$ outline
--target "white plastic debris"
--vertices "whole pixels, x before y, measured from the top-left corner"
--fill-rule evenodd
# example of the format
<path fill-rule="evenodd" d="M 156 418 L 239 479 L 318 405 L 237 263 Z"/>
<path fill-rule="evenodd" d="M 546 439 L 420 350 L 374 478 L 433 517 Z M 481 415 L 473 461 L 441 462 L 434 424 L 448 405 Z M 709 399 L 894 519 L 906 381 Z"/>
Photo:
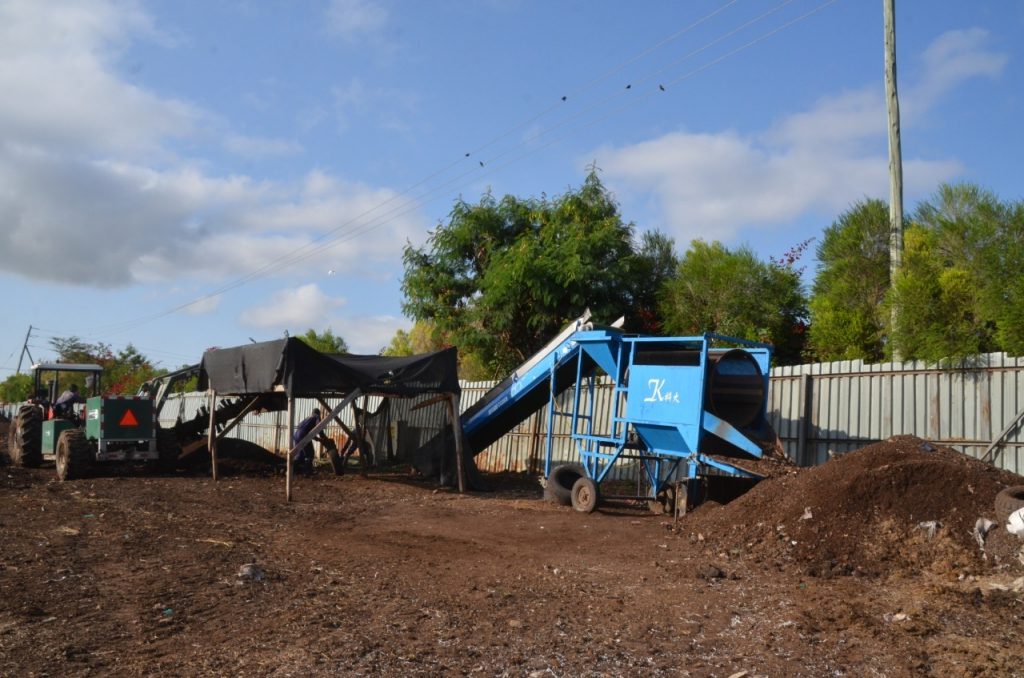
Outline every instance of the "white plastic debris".
<path fill-rule="evenodd" d="M 805 510 L 802 516 L 801 515 L 801 520 L 809 520 L 813 518 L 813 514 L 811 509 L 808 505 Z"/>
<path fill-rule="evenodd" d="M 933 520 L 931 521 L 925 521 L 918 523 L 917 528 L 925 531 L 927 539 L 932 539 L 941 525 L 938 521 Z"/>
<path fill-rule="evenodd" d="M 1024 507 L 1010 514 L 1007 523 L 1006 528 L 1010 533 L 1022 538 L 1024 538 Z"/>
<path fill-rule="evenodd" d="M 984 550 L 984 546 L 985 538 L 988 533 L 995 525 L 994 521 L 984 518 L 979 518 L 976 522 L 973 531 L 973 535 L 982 550 Z"/>

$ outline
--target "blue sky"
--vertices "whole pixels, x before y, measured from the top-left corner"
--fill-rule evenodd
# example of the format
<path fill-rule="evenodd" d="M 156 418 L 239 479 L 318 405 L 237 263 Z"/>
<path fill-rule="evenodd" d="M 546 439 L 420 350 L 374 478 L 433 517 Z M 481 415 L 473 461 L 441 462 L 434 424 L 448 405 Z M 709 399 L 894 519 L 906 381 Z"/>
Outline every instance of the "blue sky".
<path fill-rule="evenodd" d="M 681 252 L 693 237 L 751 246 L 765 258 L 817 234 L 856 199 L 888 196 L 882 49 L 882 3 L 875 0 L 646 0 L 642 2 L 525 0 L 73 1 L 0 0 L 0 283 L 5 305 L 0 334 L 0 378 L 12 373 L 30 324 L 32 356 L 49 358 L 48 337 L 73 335 L 121 348 L 130 341 L 165 368 L 199 360 L 203 350 L 331 327 L 357 352 L 376 353 L 407 320 L 401 316 L 401 249 L 407 241 L 419 246 L 460 196 L 474 202 L 484 193 L 548 196 L 578 185 L 593 162 L 638 231 L 657 228 L 673 235 Z M 972 180 L 1012 201 L 1024 198 L 1021 186 L 1024 0 L 897 2 L 898 52 L 907 210 L 945 181 Z"/>

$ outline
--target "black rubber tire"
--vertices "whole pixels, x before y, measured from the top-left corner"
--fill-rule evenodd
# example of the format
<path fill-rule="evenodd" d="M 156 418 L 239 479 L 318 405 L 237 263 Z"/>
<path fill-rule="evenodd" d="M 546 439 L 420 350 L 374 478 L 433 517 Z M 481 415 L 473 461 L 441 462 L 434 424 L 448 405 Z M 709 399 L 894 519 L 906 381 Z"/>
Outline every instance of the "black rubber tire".
<path fill-rule="evenodd" d="M 583 513 L 591 513 L 596 509 L 600 499 L 597 485 L 590 477 L 582 476 L 574 483 L 571 494 L 571 503 L 574 510 Z"/>
<path fill-rule="evenodd" d="M 562 464 L 553 468 L 548 478 L 544 492 L 544 498 L 563 506 L 571 506 L 572 487 L 578 479 L 585 476 L 585 472 L 582 466 L 577 464 Z"/>
<path fill-rule="evenodd" d="M 12 465 L 32 468 L 39 467 L 42 463 L 42 414 L 38 407 L 26 405 L 20 408 L 18 413 L 10 425 L 8 448 L 8 455 Z"/>
<path fill-rule="evenodd" d="M 84 430 L 80 429 L 69 429 L 62 432 L 58 440 L 56 448 L 56 469 L 58 478 L 61 482 L 87 477 L 92 466 L 93 458 L 91 446 L 86 438 Z"/>
<path fill-rule="evenodd" d="M 1016 511 L 1024 507 L 1024 485 L 1012 486 L 1004 489 L 998 493 L 994 501 L 994 507 L 997 521 L 1001 526 L 1005 526 L 1010 515 Z"/>

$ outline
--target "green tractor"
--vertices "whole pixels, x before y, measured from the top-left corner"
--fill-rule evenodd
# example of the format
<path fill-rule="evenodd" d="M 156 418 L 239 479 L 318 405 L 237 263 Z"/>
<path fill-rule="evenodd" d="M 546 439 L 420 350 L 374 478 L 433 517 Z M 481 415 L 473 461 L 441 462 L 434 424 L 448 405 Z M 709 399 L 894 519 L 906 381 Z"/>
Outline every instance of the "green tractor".
<path fill-rule="evenodd" d="M 63 481 L 87 476 L 98 462 L 144 461 L 161 462 L 157 444 L 158 429 L 153 400 L 148 396 L 100 396 L 100 365 L 64 363 L 43 363 L 33 365 L 34 396 L 20 408 L 10 423 L 8 445 L 8 457 L 15 466 L 38 467 L 45 461 L 54 460 L 59 480 Z M 85 387 L 90 393 L 88 398 L 73 398 L 79 402 L 67 406 L 60 397 L 60 375 L 85 375 Z M 53 378 L 44 388 L 42 376 L 53 372 Z"/>

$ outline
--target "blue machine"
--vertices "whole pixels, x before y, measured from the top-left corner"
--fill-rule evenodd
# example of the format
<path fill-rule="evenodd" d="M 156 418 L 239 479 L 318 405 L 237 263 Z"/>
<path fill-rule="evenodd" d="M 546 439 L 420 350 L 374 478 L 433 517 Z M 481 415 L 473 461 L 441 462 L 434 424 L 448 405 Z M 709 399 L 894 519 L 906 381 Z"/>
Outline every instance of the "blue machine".
<path fill-rule="evenodd" d="M 767 345 L 713 334 L 689 337 L 657 337 L 626 334 L 616 327 L 593 328 L 587 315 L 582 316 L 462 416 L 463 429 L 473 449 L 479 451 L 539 407 L 548 402 L 545 476 L 552 482 L 566 482 L 560 478 L 551 479 L 554 417 L 571 417 L 571 436 L 584 468 L 567 475 L 573 486 L 564 488 L 577 510 L 592 512 L 599 500 L 601 484 L 619 459 L 640 460 L 646 480 L 647 494 L 615 497 L 648 500 L 677 505 L 676 488 L 692 497 L 702 476 L 760 479 L 757 475 L 715 457 L 759 459 L 762 449 L 742 431 L 759 427 L 765 421 L 771 348 Z M 612 378 L 614 388 L 607 430 L 596 430 L 595 395 L 596 377 L 603 373 Z M 571 386 L 576 386 L 569 411 L 558 410 L 555 396 Z"/>

